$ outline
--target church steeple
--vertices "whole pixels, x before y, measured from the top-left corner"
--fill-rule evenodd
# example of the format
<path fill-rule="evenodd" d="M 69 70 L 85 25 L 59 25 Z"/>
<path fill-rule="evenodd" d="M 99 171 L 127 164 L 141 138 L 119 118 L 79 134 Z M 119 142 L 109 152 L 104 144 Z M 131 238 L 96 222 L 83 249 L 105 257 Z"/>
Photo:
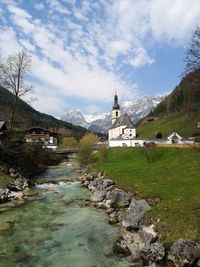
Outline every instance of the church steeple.
<path fill-rule="evenodd" d="M 117 94 L 115 94 L 114 99 L 113 110 L 116 109 L 120 109 L 119 103 L 118 102 L 118 98 Z"/>
<path fill-rule="evenodd" d="M 120 117 L 120 106 L 118 102 L 118 97 L 116 93 L 115 94 L 114 99 L 114 103 L 112 109 L 112 124 L 114 123 L 116 119 Z"/>

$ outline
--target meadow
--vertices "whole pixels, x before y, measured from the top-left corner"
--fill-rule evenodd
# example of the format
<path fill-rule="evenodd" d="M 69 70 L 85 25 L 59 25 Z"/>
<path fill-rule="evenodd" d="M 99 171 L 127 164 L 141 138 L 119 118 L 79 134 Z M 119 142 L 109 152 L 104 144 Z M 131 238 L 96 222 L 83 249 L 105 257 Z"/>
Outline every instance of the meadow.
<path fill-rule="evenodd" d="M 195 240 L 200 240 L 200 152 L 198 149 L 178 148 L 110 148 L 108 152 L 108 159 L 102 158 L 100 153 L 95 154 L 94 159 L 94 167 L 96 171 L 104 170 L 107 176 L 115 180 L 118 188 L 134 192 L 137 198 L 145 198 L 151 203 L 152 209 L 146 215 L 145 219 L 147 223 L 154 223 L 160 234 L 160 239 L 166 246 L 171 244 L 175 240 L 179 238 L 187 238 Z"/>

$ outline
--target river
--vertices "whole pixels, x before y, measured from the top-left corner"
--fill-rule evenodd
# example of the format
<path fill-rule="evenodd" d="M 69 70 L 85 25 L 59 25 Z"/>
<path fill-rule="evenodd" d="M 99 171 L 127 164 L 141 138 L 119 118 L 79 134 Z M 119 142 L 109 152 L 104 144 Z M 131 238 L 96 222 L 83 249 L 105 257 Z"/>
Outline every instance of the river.
<path fill-rule="evenodd" d="M 107 224 L 107 217 L 105 213 L 90 206 L 83 205 L 84 200 L 90 199 L 90 192 L 86 189 L 81 187 L 79 183 L 70 182 L 76 171 L 76 164 L 73 162 L 64 162 L 57 166 L 50 167 L 39 179 L 43 179 L 43 184 L 36 186 L 33 190 L 38 193 L 37 197 L 32 200 L 28 200 L 23 203 L 15 202 L 11 202 L 0 205 L 0 267 L 84 267 L 102 267 L 127 266 L 127 262 L 122 259 L 116 257 L 112 252 L 112 245 L 119 233 L 119 228 Z M 59 184 L 53 184 L 48 182 L 55 179 L 66 181 Z"/>

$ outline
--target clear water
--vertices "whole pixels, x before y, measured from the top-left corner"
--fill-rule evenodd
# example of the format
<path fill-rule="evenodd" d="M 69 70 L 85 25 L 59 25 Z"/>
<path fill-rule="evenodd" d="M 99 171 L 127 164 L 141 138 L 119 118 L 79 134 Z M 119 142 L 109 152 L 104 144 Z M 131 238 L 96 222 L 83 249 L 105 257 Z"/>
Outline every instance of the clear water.
<path fill-rule="evenodd" d="M 90 192 L 82 187 L 77 183 L 69 183 L 57 185 L 49 183 L 45 183 L 34 189 L 39 193 L 38 197 L 34 200 L 26 202 L 11 208 L 8 208 L 14 204 L 8 203 L 1 206 L 1 210 L 5 209 L 0 214 L 0 267 L 41 267 L 101 267 L 127 266 L 127 263 L 112 254 L 112 245 L 119 233 L 119 228 L 108 225 L 106 214 L 91 207 L 85 207 L 82 202 L 90 197 Z M 40 178 L 51 179 L 70 180 L 75 171 L 75 165 L 63 162 L 60 166 L 52 167 Z"/>

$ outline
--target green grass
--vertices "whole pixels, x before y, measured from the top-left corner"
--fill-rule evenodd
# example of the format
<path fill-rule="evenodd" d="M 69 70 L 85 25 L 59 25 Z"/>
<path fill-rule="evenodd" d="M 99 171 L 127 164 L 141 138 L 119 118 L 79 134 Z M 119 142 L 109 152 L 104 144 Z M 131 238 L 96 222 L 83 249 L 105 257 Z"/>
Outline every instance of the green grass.
<path fill-rule="evenodd" d="M 141 197 L 160 200 L 158 204 L 153 206 L 146 216 L 147 221 L 152 218 L 161 235 L 161 241 L 166 245 L 179 238 L 189 238 L 195 240 L 200 240 L 200 152 L 193 149 L 167 148 L 153 148 L 151 156 L 152 162 L 148 164 L 143 148 L 111 148 L 109 152 L 108 162 L 102 162 L 98 154 L 94 157 L 94 168 L 99 171 L 104 170 L 107 176 L 115 180 L 119 188 L 129 191 L 136 191 L 141 193 Z"/>
<path fill-rule="evenodd" d="M 162 132 L 163 136 L 165 136 L 169 135 L 172 131 L 177 131 L 180 135 L 185 136 L 191 136 L 195 133 L 199 135 L 200 135 L 200 130 L 196 126 L 197 121 L 200 121 L 200 112 L 193 112 L 189 113 L 179 112 L 177 113 L 173 113 L 162 117 L 157 120 L 154 121 L 147 124 L 141 128 L 139 127 L 137 130 L 139 137 L 145 137 L 150 138 L 155 137 L 156 132 Z"/>

